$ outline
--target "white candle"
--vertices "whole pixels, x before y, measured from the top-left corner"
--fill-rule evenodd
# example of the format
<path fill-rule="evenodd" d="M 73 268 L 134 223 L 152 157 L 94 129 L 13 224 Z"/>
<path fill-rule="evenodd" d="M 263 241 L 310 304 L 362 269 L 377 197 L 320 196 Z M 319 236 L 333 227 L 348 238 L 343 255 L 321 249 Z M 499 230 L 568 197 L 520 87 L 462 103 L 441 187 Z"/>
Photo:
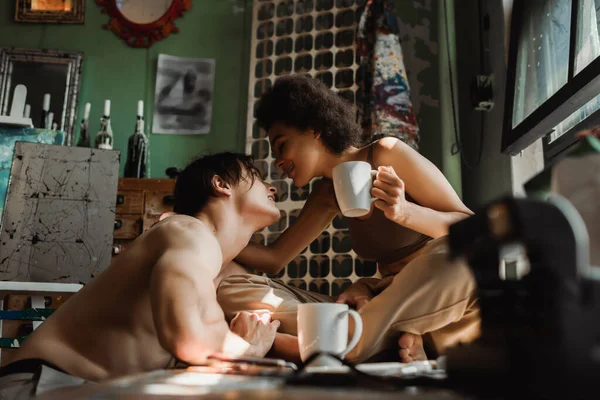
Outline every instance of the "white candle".
<path fill-rule="evenodd" d="M 143 117 L 143 106 L 144 104 L 142 100 L 139 100 L 138 103 L 137 116 L 139 117 Z"/>
<path fill-rule="evenodd" d="M 48 93 L 44 95 L 43 102 L 43 110 L 47 112 L 48 110 L 49 112 L 50 105 L 50 101 L 51 97 Z"/>
<path fill-rule="evenodd" d="M 109 117 L 110 115 L 110 111 L 111 101 L 107 99 L 106 101 L 105 99 L 104 110 L 104 115 L 105 117 Z"/>
<path fill-rule="evenodd" d="M 54 116 L 53 112 L 49 112 L 48 115 L 47 124 L 46 129 L 50 129 L 52 127 L 53 119 L 54 121 Z"/>
<path fill-rule="evenodd" d="M 89 102 L 85 104 L 84 113 L 84 120 L 88 120 L 90 115 L 91 107 L 91 102 L 90 104 Z"/>
<path fill-rule="evenodd" d="M 27 105 L 26 103 L 23 117 L 26 118 L 30 118 L 31 111 L 31 107 L 28 103 Z"/>

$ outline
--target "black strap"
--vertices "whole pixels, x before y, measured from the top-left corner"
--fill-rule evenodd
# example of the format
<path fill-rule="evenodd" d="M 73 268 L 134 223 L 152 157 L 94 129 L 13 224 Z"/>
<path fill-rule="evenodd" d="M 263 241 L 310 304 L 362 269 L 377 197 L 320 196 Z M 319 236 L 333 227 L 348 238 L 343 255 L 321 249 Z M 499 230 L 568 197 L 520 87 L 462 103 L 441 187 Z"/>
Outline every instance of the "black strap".
<path fill-rule="evenodd" d="M 9 364 L 4 367 L 0 368 L 0 377 L 12 374 L 21 373 L 38 373 L 41 367 L 42 366 L 46 366 L 60 372 L 67 373 L 53 364 L 41 359 L 24 359 L 13 362 Z"/>
<path fill-rule="evenodd" d="M 374 167 L 375 167 L 373 160 L 373 148 L 375 143 L 378 143 L 376 142 L 375 142 L 370 145 L 369 146 L 367 158 L 367 162 L 369 162 L 373 168 Z"/>

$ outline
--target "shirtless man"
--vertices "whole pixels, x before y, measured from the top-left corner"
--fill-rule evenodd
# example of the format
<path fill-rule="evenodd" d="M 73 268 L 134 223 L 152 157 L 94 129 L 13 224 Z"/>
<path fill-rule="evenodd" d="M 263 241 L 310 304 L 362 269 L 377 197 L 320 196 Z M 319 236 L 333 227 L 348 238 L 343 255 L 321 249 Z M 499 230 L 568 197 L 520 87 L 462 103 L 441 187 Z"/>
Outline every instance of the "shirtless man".
<path fill-rule="evenodd" d="M 0 399 L 13 398 L 15 393 L 35 393 L 39 371 L 50 368 L 87 381 L 97 381 L 168 367 L 174 359 L 191 364 L 202 364 L 213 352 L 234 355 L 264 356 L 272 346 L 279 322 L 258 314 L 241 313 L 228 326 L 216 298 L 216 288 L 229 267 L 223 269 L 248 243 L 253 233 L 277 221 L 281 215 L 274 201 L 275 188 L 261 182 L 249 156 L 227 153 L 199 158 L 183 170 L 176 183 L 174 209 L 177 214 L 164 219 L 143 234 L 103 272 L 78 292 L 30 335 L 16 354 L 13 363 L 0 371 Z"/>

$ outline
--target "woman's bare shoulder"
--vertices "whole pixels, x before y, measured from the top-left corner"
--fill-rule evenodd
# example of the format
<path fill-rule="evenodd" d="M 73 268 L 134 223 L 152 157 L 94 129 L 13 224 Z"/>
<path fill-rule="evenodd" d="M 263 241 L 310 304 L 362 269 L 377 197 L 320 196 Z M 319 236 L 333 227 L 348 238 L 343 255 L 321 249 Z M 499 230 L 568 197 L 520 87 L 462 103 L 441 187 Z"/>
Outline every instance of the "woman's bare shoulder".
<path fill-rule="evenodd" d="M 399 144 L 397 143 L 403 143 L 401 140 L 395 137 L 385 137 L 381 139 L 374 143 L 375 149 L 382 150 L 390 150 L 394 148 Z"/>
<path fill-rule="evenodd" d="M 409 152 L 415 152 L 412 148 L 396 137 L 385 137 L 373 143 L 373 159 L 376 165 L 389 165 L 392 161 L 396 161 L 398 157 Z"/>

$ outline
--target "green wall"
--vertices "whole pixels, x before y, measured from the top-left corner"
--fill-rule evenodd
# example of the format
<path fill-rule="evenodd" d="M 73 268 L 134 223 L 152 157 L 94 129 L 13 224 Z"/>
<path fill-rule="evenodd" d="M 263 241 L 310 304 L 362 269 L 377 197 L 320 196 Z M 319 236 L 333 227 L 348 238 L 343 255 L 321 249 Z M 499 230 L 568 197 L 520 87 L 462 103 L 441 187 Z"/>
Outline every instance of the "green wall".
<path fill-rule="evenodd" d="M 501 153 L 501 141 L 504 116 L 504 106 L 506 73 L 504 35 L 504 16 L 501 1 L 489 1 L 486 6 L 490 19 L 490 29 L 488 47 L 490 72 L 494 73 L 494 106 L 490 112 L 475 111 L 471 104 L 469 87 L 474 76 L 482 71 L 480 61 L 481 43 L 478 22 L 479 7 L 478 0 L 460 0 L 460 9 L 456 9 L 455 15 L 458 87 L 460 131 L 463 145 L 463 156 L 467 161 L 462 163 L 463 199 L 469 207 L 476 208 L 502 196 L 512 194 L 511 157 Z"/>
<path fill-rule="evenodd" d="M 250 25 L 250 7 L 245 7 L 245 12 L 238 11 L 244 1 L 193 1 L 191 10 L 175 23 L 181 31 L 147 49 L 134 49 L 129 47 L 113 33 L 102 29 L 108 18 L 92 0 L 86 0 L 85 21 L 84 25 L 18 24 L 13 21 L 15 1 L 2 0 L 0 4 L 0 46 L 53 49 L 69 51 L 80 51 L 84 52 L 83 73 L 79 104 L 78 121 L 82 113 L 85 102 L 92 102 L 91 121 L 92 135 L 97 132 L 104 101 L 108 97 L 112 102 L 111 118 L 115 141 L 114 148 L 121 151 L 121 174 L 125 160 L 128 137 L 133 131 L 138 99 L 145 100 L 146 132 L 150 132 L 152 120 L 156 62 L 160 53 L 178 56 L 216 59 L 216 71 L 211 129 L 209 135 L 150 135 L 150 167 L 151 177 L 164 177 L 166 168 L 174 165 L 182 167 L 197 153 L 228 150 L 243 151 L 246 108 L 248 67 L 248 52 Z M 234 4 L 238 12 L 234 14 Z"/>
<path fill-rule="evenodd" d="M 150 177 L 162 177 L 166 168 L 174 165 L 183 167 L 188 160 L 198 153 L 228 150 L 244 151 L 252 0 L 195 0 L 191 10 L 175 23 L 181 31 L 147 49 L 131 49 L 111 32 L 101 29 L 108 20 L 93 0 L 86 0 L 86 19 L 84 25 L 18 24 L 13 22 L 14 1 L 0 1 L 0 46 L 9 46 L 79 51 L 84 53 L 83 75 L 79 104 L 78 121 L 86 102 L 92 102 L 91 125 L 94 136 L 98 128 L 104 99 L 112 99 L 112 125 L 115 137 L 115 148 L 122 151 L 121 172 L 124 162 L 128 136 L 132 133 L 138 100 L 143 99 L 145 103 L 146 131 L 151 132 L 156 63 L 159 54 L 216 59 L 216 75 L 211 132 L 207 135 L 150 135 Z M 412 98 L 421 132 L 421 153 L 437 165 L 460 194 L 461 180 L 458 157 L 450 155 L 450 147 L 453 141 L 449 95 L 445 40 L 441 2 L 394 0 L 401 31 L 401 38 Z"/>

